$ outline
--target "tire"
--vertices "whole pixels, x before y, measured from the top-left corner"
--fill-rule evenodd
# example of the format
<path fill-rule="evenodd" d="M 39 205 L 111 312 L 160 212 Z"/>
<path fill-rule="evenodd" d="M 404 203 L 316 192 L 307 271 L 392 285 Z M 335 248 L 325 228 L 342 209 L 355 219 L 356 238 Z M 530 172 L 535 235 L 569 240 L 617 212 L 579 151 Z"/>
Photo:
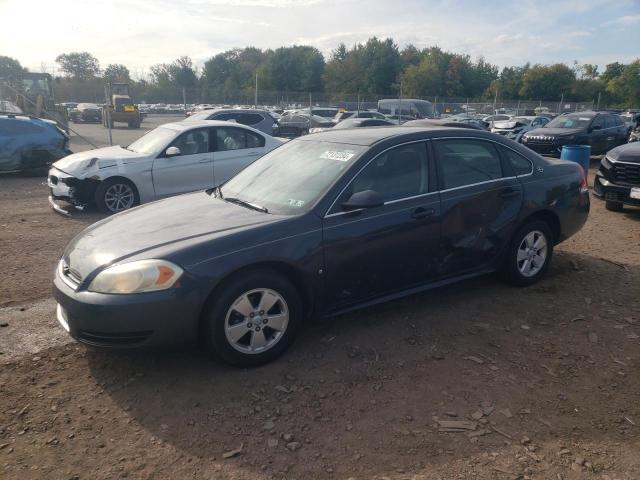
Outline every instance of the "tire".
<path fill-rule="evenodd" d="M 607 200 L 605 203 L 605 208 L 610 211 L 617 212 L 619 212 L 623 210 L 623 204 L 619 202 L 616 202 Z"/>
<path fill-rule="evenodd" d="M 102 213 L 117 213 L 134 207 L 139 204 L 139 198 L 138 193 L 133 183 L 126 179 L 122 178 L 112 178 L 104 181 L 99 184 L 94 195 L 96 205 Z"/>
<path fill-rule="evenodd" d="M 507 252 L 502 269 L 503 276 L 506 281 L 517 286 L 528 286 L 537 282 L 545 273 L 551 261 L 553 252 L 553 234 L 547 223 L 541 220 L 532 220 L 519 228 L 513 237 Z M 531 257 L 523 259 L 522 255 L 530 255 L 525 249 L 529 246 L 533 246 L 534 250 L 530 253 Z M 536 250 L 536 245 L 541 246 L 538 242 L 542 236 L 545 249 Z M 545 259 L 540 263 L 540 257 Z"/>
<path fill-rule="evenodd" d="M 302 320 L 303 309 L 299 294 L 291 282 L 285 277 L 274 271 L 261 269 L 241 272 L 224 283 L 223 287 L 218 289 L 215 299 L 206 310 L 202 330 L 207 348 L 229 364 L 242 367 L 253 367 L 265 364 L 280 356 L 293 342 Z M 270 309 L 261 314 L 259 309 L 262 298 L 268 298 L 270 302 L 276 301 Z M 286 315 L 278 318 L 279 329 L 271 328 L 269 321 L 275 326 L 276 315 Z M 262 325 L 255 325 L 256 319 Z"/>

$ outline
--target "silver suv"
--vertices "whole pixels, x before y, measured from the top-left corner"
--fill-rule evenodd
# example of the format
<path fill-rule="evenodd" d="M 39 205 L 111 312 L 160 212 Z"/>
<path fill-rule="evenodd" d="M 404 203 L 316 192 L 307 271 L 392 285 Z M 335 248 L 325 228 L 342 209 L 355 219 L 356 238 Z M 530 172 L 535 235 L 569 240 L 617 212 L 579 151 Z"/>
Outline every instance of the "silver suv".
<path fill-rule="evenodd" d="M 269 111 L 254 109 L 217 109 L 215 110 L 206 110 L 192 115 L 182 121 L 186 122 L 208 120 L 233 121 L 240 124 L 246 125 L 272 136 L 276 136 L 279 131 L 279 127 L 278 123 L 271 115 Z"/>

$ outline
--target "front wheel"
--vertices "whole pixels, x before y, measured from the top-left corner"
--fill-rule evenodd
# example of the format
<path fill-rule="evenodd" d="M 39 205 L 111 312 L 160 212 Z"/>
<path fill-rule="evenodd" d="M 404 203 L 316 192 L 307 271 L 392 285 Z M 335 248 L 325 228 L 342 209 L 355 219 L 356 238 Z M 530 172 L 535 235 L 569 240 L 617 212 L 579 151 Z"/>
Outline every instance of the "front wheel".
<path fill-rule="evenodd" d="M 95 201 L 99 210 L 104 213 L 117 213 L 131 208 L 137 205 L 139 202 L 137 191 L 131 182 L 123 178 L 116 178 L 112 179 L 108 179 L 99 184 L 95 193 Z"/>
<path fill-rule="evenodd" d="M 302 305 L 298 292 L 288 279 L 274 271 L 268 270 L 240 272 L 218 289 L 219 295 L 210 306 L 205 315 L 204 326 L 205 344 L 226 362 L 233 365 L 248 367 L 261 365 L 270 362 L 283 353 L 293 342 L 302 318 Z"/>
<path fill-rule="evenodd" d="M 503 266 L 503 274 L 508 282 L 518 286 L 526 286 L 534 284 L 544 275 L 551 261 L 553 250 L 553 235 L 547 223 L 540 220 L 534 220 L 527 223 L 516 232 L 509 247 Z"/>

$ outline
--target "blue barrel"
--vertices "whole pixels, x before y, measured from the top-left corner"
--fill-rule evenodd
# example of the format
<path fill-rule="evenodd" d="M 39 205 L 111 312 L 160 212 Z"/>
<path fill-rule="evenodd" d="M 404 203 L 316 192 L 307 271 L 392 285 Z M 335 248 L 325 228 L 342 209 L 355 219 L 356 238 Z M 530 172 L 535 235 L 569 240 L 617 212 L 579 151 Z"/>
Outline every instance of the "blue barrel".
<path fill-rule="evenodd" d="M 586 176 L 588 176 L 590 160 L 590 145 L 566 145 L 562 147 L 560 159 L 561 159 L 575 162 L 582 166 Z"/>

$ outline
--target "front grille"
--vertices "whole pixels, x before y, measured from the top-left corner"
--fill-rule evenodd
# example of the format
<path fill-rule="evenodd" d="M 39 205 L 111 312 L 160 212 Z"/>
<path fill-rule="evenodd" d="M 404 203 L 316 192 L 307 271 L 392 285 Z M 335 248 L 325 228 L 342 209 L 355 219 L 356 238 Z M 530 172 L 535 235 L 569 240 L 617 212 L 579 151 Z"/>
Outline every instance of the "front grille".
<path fill-rule="evenodd" d="M 537 135 L 533 136 L 527 136 L 527 143 L 535 144 L 548 145 L 553 144 L 555 140 L 555 138 L 550 136 L 540 135 Z"/>
<path fill-rule="evenodd" d="M 611 191 L 607 191 L 605 194 L 605 199 L 609 201 L 622 202 L 626 201 L 627 199 L 627 195 L 621 192 Z"/>
<path fill-rule="evenodd" d="M 613 163 L 612 166 L 611 171 L 614 182 L 629 184 L 640 184 L 640 164 L 618 163 Z"/>
<path fill-rule="evenodd" d="M 153 332 L 149 331 L 130 332 L 119 334 L 115 333 L 95 332 L 83 330 L 79 330 L 78 335 L 80 340 L 86 343 L 97 346 L 112 346 L 114 347 L 119 346 L 132 345 L 143 342 L 151 336 Z"/>

